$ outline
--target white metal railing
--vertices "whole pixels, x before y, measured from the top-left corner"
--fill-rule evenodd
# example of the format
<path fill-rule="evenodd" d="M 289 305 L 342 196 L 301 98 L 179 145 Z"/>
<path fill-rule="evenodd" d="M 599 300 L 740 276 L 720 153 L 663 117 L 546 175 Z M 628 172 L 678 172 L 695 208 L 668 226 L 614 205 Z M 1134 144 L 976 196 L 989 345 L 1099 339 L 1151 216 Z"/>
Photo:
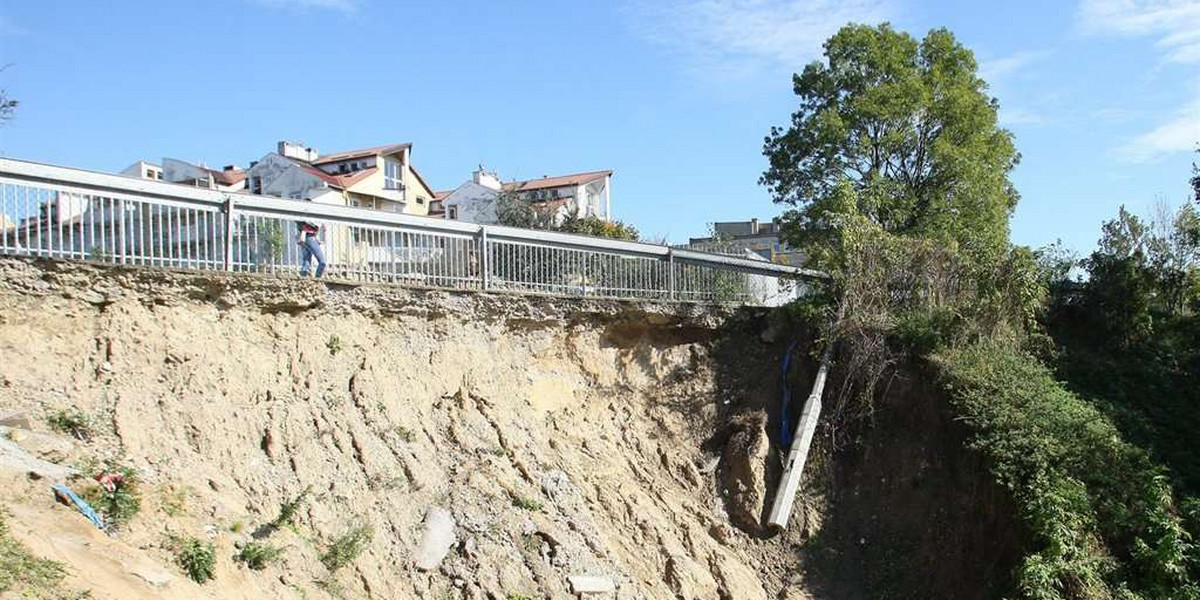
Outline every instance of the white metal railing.
<path fill-rule="evenodd" d="M 98 260 L 117 264 L 298 275 L 303 251 L 297 241 L 299 221 L 319 222 L 328 277 L 456 289 L 709 302 L 732 302 L 777 305 L 799 295 L 805 280 L 824 277 L 814 271 L 749 259 L 649 244 L 414 216 L 241 193 L 233 193 L 9 159 L 0 159 L 0 254 L 67 259 Z"/>

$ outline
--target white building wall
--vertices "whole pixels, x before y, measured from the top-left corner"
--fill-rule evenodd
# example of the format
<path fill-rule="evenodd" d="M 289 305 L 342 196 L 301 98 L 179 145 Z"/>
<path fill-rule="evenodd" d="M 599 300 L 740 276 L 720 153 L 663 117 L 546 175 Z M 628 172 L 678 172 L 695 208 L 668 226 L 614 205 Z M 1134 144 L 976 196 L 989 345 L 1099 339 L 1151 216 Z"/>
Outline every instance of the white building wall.
<path fill-rule="evenodd" d="M 442 200 L 445 211 L 444 218 L 449 219 L 452 212 L 456 213 L 456 220 L 485 224 L 494 224 L 498 222 L 496 206 L 499 193 L 494 189 L 472 182 L 467 182 L 458 187 Z"/>
<path fill-rule="evenodd" d="M 307 199 L 322 195 L 329 190 L 321 179 L 288 159 L 271 152 L 246 172 L 247 189 L 253 189 L 250 182 L 256 177 L 262 180 L 261 194 L 286 198 Z"/>

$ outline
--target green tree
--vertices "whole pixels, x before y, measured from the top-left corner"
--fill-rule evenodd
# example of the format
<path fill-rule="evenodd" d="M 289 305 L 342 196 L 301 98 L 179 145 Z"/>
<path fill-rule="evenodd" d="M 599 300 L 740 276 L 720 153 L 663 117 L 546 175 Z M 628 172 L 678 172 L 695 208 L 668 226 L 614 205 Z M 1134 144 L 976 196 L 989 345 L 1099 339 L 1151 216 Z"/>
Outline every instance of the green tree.
<path fill-rule="evenodd" d="M 19 104 L 17 100 L 12 98 L 8 95 L 7 90 L 0 89 L 0 126 L 12 119 Z M 10 65 L 5 65 L 0 68 L 0 72 L 6 70 Z"/>
<path fill-rule="evenodd" d="M 518 193 L 504 189 L 498 195 L 495 201 L 497 219 L 500 224 L 508 226 L 530 229 L 550 229 L 554 227 L 554 217 L 553 213 L 522 198 Z"/>
<path fill-rule="evenodd" d="M 521 197 L 519 193 L 506 190 L 500 192 L 496 200 L 496 209 L 497 219 L 501 225 L 531 229 L 549 230 L 591 236 L 635 241 L 640 238 L 636 227 L 617 220 L 606 220 L 593 216 L 581 217 L 569 215 L 560 219 L 552 208 L 535 203 Z"/>
<path fill-rule="evenodd" d="M 19 102 L 17 100 L 10 98 L 5 90 L 0 90 L 0 125 L 12 119 Z"/>
<path fill-rule="evenodd" d="M 761 178 L 777 202 L 797 207 L 784 215 L 785 232 L 793 243 L 802 247 L 829 242 L 839 220 L 831 211 L 845 211 L 847 198 L 853 210 L 888 233 L 931 237 L 980 257 L 1000 258 L 1008 248 L 1008 219 L 1019 197 L 1007 176 L 1020 159 L 1010 133 L 997 125 L 997 102 L 987 94 L 987 85 L 978 75 L 975 57 L 946 29 L 934 29 L 921 42 L 887 24 L 877 26 L 847 25 L 825 43 L 824 61 L 813 62 L 792 79 L 799 104 L 788 128 L 772 128 L 763 148 L 770 165 Z"/>
<path fill-rule="evenodd" d="M 639 239 L 639 234 L 636 228 L 618 220 L 605 220 L 595 216 L 580 217 L 568 216 L 555 229 L 559 231 L 590 236 L 635 241 Z"/>
<path fill-rule="evenodd" d="M 1193 188 L 1195 202 L 1200 203 L 1200 163 L 1193 163 L 1193 176 L 1190 182 Z M 1200 154 L 1200 149 L 1198 149 L 1196 153 Z"/>

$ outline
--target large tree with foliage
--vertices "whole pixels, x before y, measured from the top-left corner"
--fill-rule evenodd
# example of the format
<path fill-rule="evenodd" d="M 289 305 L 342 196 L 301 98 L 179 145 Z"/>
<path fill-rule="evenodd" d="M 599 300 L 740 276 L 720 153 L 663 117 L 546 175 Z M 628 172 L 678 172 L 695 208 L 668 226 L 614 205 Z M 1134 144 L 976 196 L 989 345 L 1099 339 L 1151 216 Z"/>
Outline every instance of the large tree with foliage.
<path fill-rule="evenodd" d="M 825 42 L 824 60 L 814 61 L 792 79 L 799 105 L 787 127 L 773 127 L 763 145 L 769 164 L 761 179 L 778 203 L 791 206 L 780 219 L 787 240 L 807 254 L 808 264 L 831 275 L 823 308 L 830 322 L 827 339 L 844 341 L 843 362 L 868 375 L 859 385 L 860 394 L 870 394 L 879 373 L 893 361 L 885 338 L 898 332 L 925 348 L 961 331 L 1019 330 L 1032 319 L 1045 289 L 1037 275 L 1032 251 L 1009 246 L 1008 221 L 1019 197 L 1008 177 L 1019 158 L 1011 134 L 998 126 L 998 104 L 979 75 L 973 54 L 944 29 L 934 29 L 920 41 L 887 25 L 871 26 L 850 24 Z"/>
<path fill-rule="evenodd" d="M 1007 176 L 1019 159 L 1011 134 L 997 125 L 997 102 L 987 94 L 987 85 L 978 75 L 975 57 L 946 29 L 934 29 L 921 41 L 886 24 L 879 26 L 847 25 L 825 43 L 825 60 L 811 63 L 792 79 L 799 104 L 788 128 L 772 128 L 764 147 L 770 165 L 760 181 L 769 187 L 775 201 L 797 207 L 782 217 L 788 234 L 799 246 L 828 243 L 838 222 L 835 214 L 850 208 L 889 233 L 930 237 L 978 256 L 995 256 L 1007 250 L 1009 216 L 1019 197 Z"/>

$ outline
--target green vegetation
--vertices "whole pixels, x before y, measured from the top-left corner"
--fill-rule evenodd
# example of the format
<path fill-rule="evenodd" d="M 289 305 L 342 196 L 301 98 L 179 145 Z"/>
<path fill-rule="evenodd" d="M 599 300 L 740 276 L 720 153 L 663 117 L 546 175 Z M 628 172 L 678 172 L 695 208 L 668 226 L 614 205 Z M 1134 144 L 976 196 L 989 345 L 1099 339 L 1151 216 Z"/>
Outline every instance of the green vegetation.
<path fill-rule="evenodd" d="M 870 426 L 876 401 L 898 370 L 918 366 L 941 382 L 954 418 L 967 426 L 969 446 L 985 458 L 990 474 L 1009 494 L 1023 528 L 1008 597 L 1035 600 L 1175 600 L 1200 598 L 1200 550 L 1194 544 L 1200 532 L 1200 460 L 1194 450 L 1200 417 L 1200 223 L 1194 207 L 1161 211 L 1148 225 L 1124 210 L 1105 226 L 1099 249 L 1082 262 L 1056 246 L 1038 251 L 1010 244 L 1007 221 L 1019 197 L 1008 178 L 1019 157 L 1011 134 L 997 125 L 997 101 L 989 97 L 973 55 L 946 30 L 933 30 L 921 41 L 887 26 L 848 25 L 826 42 L 824 60 L 808 65 L 793 81 L 800 105 L 785 129 L 773 128 L 763 147 L 770 164 L 762 178 L 777 202 L 791 206 L 780 220 L 788 243 L 805 251 L 808 265 L 831 275 L 816 292 L 788 309 L 818 333 L 835 368 L 831 431 Z M 1200 203 L 1200 166 L 1191 179 Z M 870 564 L 862 569 L 887 573 L 887 564 Z M 1088 272 L 1086 281 L 1070 276 L 1080 266 Z"/>
<path fill-rule="evenodd" d="M 136 470 L 130 467 L 107 461 L 91 475 L 96 477 L 106 474 L 115 474 L 120 476 L 121 482 L 111 490 L 101 485 L 92 486 L 84 490 L 83 497 L 94 509 L 102 515 L 109 526 L 118 528 L 127 523 L 138 514 L 141 508 L 140 482 Z"/>
<path fill-rule="evenodd" d="M 296 518 L 301 508 L 306 502 L 311 491 L 311 487 L 306 487 L 301 493 L 291 500 L 285 501 L 281 503 L 279 513 L 269 525 L 273 530 L 285 526 L 294 526 Z"/>
<path fill-rule="evenodd" d="M 232 523 L 229 528 L 230 532 L 237 534 L 242 532 L 244 528 L 244 523 L 240 520 Z"/>
<path fill-rule="evenodd" d="M 268 257 L 272 262 L 272 266 L 282 259 L 284 247 L 284 234 L 282 224 L 276 220 L 272 220 L 266 223 L 258 225 L 258 233 Z"/>
<path fill-rule="evenodd" d="M 364 524 L 351 529 L 334 541 L 320 556 L 320 561 L 330 572 L 334 572 L 354 562 L 366 548 L 373 538 L 373 531 L 370 526 Z"/>
<path fill-rule="evenodd" d="M 35 557 L 28 550 L 12 537 L 7 525 L 8 514 L 0 510 L 0 596 L 11 592 L 14 598 L 56 599 L 69 597 L 62 593 L 59 586 L 66 573 L 62 564 L 55 561 Z"/>
<path fill-rule="evenodd" d="M 1173 499 L 1165 470 L 1154 462 L 1147 452 L 1123 440 L 1115 427 L 1091 404 L 1063 388 L 1037 359 L 1003 345 L 985 342 L 939 354 L 937 361 L 955 410 L 974 433 L 970 445 L 987 456 L 993 475 L 1014 497 L 1021 517 L 1034 541 L 1018 569 L 1016 586 L 1024 598 L 1198 598 L 1200 590 L 1194 583 L 1193 547 Z"/>
<path fill-rule="evenodd" d="M 1200 288 L 1200 218 L 1192 204 L 1176 209 L 1161 207 L 1148 223 L 1121 208 L 1116 218 L 1104 224 L 1097 250 L 1081 262 L 1052 248 L 1044 250 L 1052 293 L 1046 324 L 1057 345 L 1057 371 L 1075 390 L 1099 404 L 1129 437 L 1169 466 L 1176 488 L 1191 496 L 1200 495 L 1200 456 L 1195 451 L 1196 432 L 1200 430 Z M 1086 280 L 1071 277 L 1071 269 L 1086 271 Z"/>
<path fill-rule="evenodd" d="M 251 541 L 242 546 L 239 551 L 234 557 L 235 562 L 239 562 L 243 563 L 252 570 L 262 570 L 271 563 L 275 561 L 282 555 L 283 549 L 265 542 Z"/>
<path fill-rule="evenodd" d="M 190 495 L 189 490 L 185 487 L 179 487 L 173 486 L 166 489 L 163 493 L 161 503 L 163 511 L 170 517 L 178 517 L 187 514 Z"/>
<path fill-rule="evenodd" d="M 316 587 L 327 593 L 331 597 L 339 599 L 346 598 L 346 592 L 344 587 L 341 583 L 331 576 L 313 581 Z"/>
<path fill-rule="evenodd" d="M 57 431 L 68 434 L 82 441 L 86 441 L 91 438 L 92 430 L 90 419 L 87 414 L 76 408 L 58 410 L 49 417 L 47 421 L 51 428 Z"/>
<path fill-rule="evenodd" d="M 410 444 L 415 438 L 413 431 L 403 426 L 397 426 L 393 428 L 393 432 L 403 441 Z"/>
<path fill-rule="evenodd" d="M 542 503 L 536 500 L 519 495 L 513 494 L 511 498 L 513 506 L 532 512 L 541 512 L 544 508 Z"/>
<path fill-rule="evenodd" d="M 177 563 L 187 576 L 197 583 L 203 584 L 215 578 L 215 550 L 212 542 L 203 542 L 193 537 L 172 540 Z"/>
<path fill-rule="evenodd" d="M 637 241 L 640 235 L 635 227 L 620 221 L 610 221 L 591 216 L 582 218 L 572 215 L 560 219 L 556 217 L 557 206 L 552 203 L 543 204 L 521 198 L 519 194 L 511 191 L 500 192 L 496 205 L 498 222 L 504 225 L 529 229 L 538 229 L 616 239 Z"/>
<path fill-rule="evenodd" d="M 334 356 L 341 352 L 342 348 L 341 340 L 336 334 L 332 334 L 329 338 L 326 345 L 331 355 Z"/>
<path fill-rule="evenodd" d="M 796 207 L 782 218 L 790 240 L 802 246 L 824 246 L 837 236 L 842 223 L 834 215 L 859 215 L 889 233 L 936 240 L 954 252 L 963 252 L 979 262 L 1001 256 L 1008 251 L 1007 220 L 1019 197 L 1007 177 L 1019 159 L 1011 133 L 998 127 L 997 102 L 987 95 L 987 84 L 978 76 L 976 58 L 945 29 L 934 29 L 921 41 L 888 26 L 847 25 L 825 43 L 825 61 L 812 62 L 793 80 L 800 105 L 788 129 L 772 128 L 763 150 L 770 164 L 760 181 L 769 187 L 776 201 Z"/>

